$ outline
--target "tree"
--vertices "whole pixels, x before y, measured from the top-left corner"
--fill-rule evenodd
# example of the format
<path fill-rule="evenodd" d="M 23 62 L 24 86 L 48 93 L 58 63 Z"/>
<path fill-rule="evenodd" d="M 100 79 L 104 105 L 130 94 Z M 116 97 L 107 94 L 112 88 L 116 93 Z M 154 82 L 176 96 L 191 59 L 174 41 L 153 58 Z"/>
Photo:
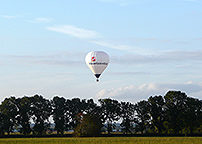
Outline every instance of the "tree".
<path fill-rule="evenodd" d="M 183 130 L 185 122 L 184 120 L 186 119 L 186 113 L 187 103 L 186 105 L 187 99 L 187 95 L 184 93 L 180 91 L 170 91 L 164 96 L 165 102 L 165 117 L 166 119 L 165 124 L 168 133 L 172 133 L 176 134 L 181 132 Z"/>
<path fill-rule="evenodd" d="M 162 132 L 164 129 L 163 123 L 165 119 L 164 117 L 165 109 L 164 111 L 165 107 L 165 103 L 164 100 L 162 96 L 156 96 L 152 97 L 153 96 L 149 97 L 148 101 L 149 103 L 149 111 L 152 121 L 151 119 L 153 129 L 154 129 L 153 131 L 158 133 L 162 133 Z"/>
<path fill-rule="evenodd" d="M 4 133 L 4 131 L 7 132 L 8 136 L 14 129 L 15 124 L 16 125 L 17 108 L 17 106 L 16 108 L 15 101 L 16 101 L 15 97 L 9 97 L 11 98 L 6 98 L 2 103 L 0 106 L 1 115 L 4 117 L 0 119 L 2 119 L 1 121 L 3 122 L 3 126 L 1 128 L 3 131 Z"/>
<path fill-rule="evenodd" d="M 113 126 L 113 122 L 119 120 L 120 116 L 120 104 L 117 100 L 113 100 L 108 98 L 106 99 L 99 99 L 99 101 L 101 105 L 102 112 L 103 122 L 104 120 L 107 124 L 107 129 L 109 135 L 112 131 Z"/>
<path fill-rule="evenodd" d="M 85 101 L 85 105 L 87 106 L 84 106 L 85 110 L 84 109 L 84 113 L 91 114 L 97 114 L 98 116 L 99 112 L 99 108 L 101 108 L 95 104 L 97 103 L 94 103 L 93 99 L 89 99 L 89 101 L 88 99 L 86 103 Z"/>
<path fill-rule="evenodd" d="M 128 102 L 121 102 L 121 106 L 120 115 L 122 119 L 121 126 L 123 127 L 122 130 L 124 133 L 132 133 L 133 129 L 134 120 L 135 106 L 132 104 Z"/>
<path fill-rule="evenodd" d="M 27 135 L 31 133 L 30 123 L 31 113 L 31 101 L 29 97 L 23 96 L 25 97 L 16 99 L 15 104 L 18 110 L 17 111 L 17 117 L 16 115 L 17 124 L 21 126 L 22 128 L 21 127 L 20 132 L 24 134 L 25 135 Z"/>
<path fill-rule="evenodd" d="M 137 125 L 136 128 L 137 130 L 141 131 L 142 135 L 145 132 L 147 132 L 149 125 L 150 120 L 149 109 L 149 105 L 148 101 L 146 101 L 144 100 L 139 102 L 135 105 L 136 115 L 135 121 Z"/>
<path fill-rule="evenodd" d="M 183 132 L 186 133 L 194 134 L 192 133 L 197 132 L 197 130 L 200 126 L 202 123 L 201 121 L 202 117 L 202 101 L 199 100 L 194 98 L 188 97 L 187 98 L 186 104 L 187 106 L 184 113 L 185 113 L 184 122 L 185 126 L 184 124 Z"/>
<path fill-rule="evenodd" d="M 63 136 L 64 132 L 66 123 L 65 115 L 66 111 L 66 100 L 64 98 L 54 97 L 52 101 L 52 105 L 53 113 L 52 112 L 53 116 L 53 119 L 55 123 L 55 130 L 57 130 L 57 134 L 62 134 Z"/>
<path fill-rule="evenodd" d="M 4 135 L 4 131 L 5 131 L 4 127 L 6 119 L 5 118 L 4 114 L 0 111 L 0 136 L 3 135 Z"/>
<path fill-rule="evenodd" d="M 94 136 L 92 137 L 98 136 L 100 135 L 102 126 L 102 123 L 99 117 L 100 116 L 98 116 L 94 114 L 81 114 L 81 113 L 77 115 L 77 119 L 78 123 L 75 129 L 74 130 L 74 136 L 78 137 L 82 137 L 85 136 L 89 137 Z"/>
<path fill-rule="evenodd" d="M 51 114 L 52 109 L 51 106 L 50 101 L 45 99 L 42 96 L 36 95 L 35 96 L 31 98 L 32 104 L 31 102 L 32 119 L 34 122 L 35 123 L 33 129 L 34 134 L 41 135 L 46 132 L 46 131 L 49 127 L 50 123 L 49 122 L 49 118 Z"/>
<path fill-rule="evenodd" d="M 68 105 L 68 112 L 70 117 L 69 118 L 70 121 L 69 126 L 72 130 L 73 129 L 77 126 L 78 122 L 77 118 L 76 120 L 76 115 L 80 114 L 80 113 L 84 114 L 83 113 L 85 109 L 86 104 L 85 106 L 85 100 L 80 101 L 80 99 L 78 98 L 74 98 L 70 101 L 71 100 L 67 101 Z"/>

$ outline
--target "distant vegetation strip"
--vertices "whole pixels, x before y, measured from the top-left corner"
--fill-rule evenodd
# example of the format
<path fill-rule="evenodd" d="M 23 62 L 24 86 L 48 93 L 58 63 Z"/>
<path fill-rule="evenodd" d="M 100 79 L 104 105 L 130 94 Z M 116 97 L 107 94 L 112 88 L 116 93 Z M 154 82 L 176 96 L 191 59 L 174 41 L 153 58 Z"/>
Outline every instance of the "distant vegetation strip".
<path fill-rule="evenodd" d="M 177 91 L 169 91 L 163 96 L 150 96 L 147 100 L 143 100 L 136 103 L 124 102 L 108 98 L 104 99 L 99 99 L 99 104 L 97 104 L 91 99 L 78 99 L 80 98 L 67 99 L 56 96 L 50 100 L 46 99 L 42 96 L 36 95 L 28 97 L 26 96 L 19 98 L 13 97 L 7 98 L 0 104 L 0 137 L 9 136 L 12 132 L 16 131 L 26 136 L 40 136 L 50 134 L 55 131 L 59 135 L 64 135 L 66 131 L 72 130 L 74 131 L 73 135 L 78 137 L 83 136 L 100 136 L 101 132 L 107 132 L 109 136 L 114 131 L 118 131 L 124 134 L 140 134 L 179 135 L 202 135 L 202 101 L 192 97 L 188 97 L 185 92 Z M 51 125 L 50 118 L 52 118 L 54 122 L 54 127 Z M 118 120 L 121 122 L 119 126 L 115 124 Z M 30 123 L 34 123 L 32 127 Z"/>
<path fill-rule="evenodd" d="M 200 144 L 202 140 L 202 138 L 200 137 L 120 137 L 106 138 L 100 137 L 98 138 L 32 138 L 8 139 L 0 139 L 0 144 L 37 144 L 35 143 L 44 144 L 135 144 L 133 143 L 138 144 Z"/>

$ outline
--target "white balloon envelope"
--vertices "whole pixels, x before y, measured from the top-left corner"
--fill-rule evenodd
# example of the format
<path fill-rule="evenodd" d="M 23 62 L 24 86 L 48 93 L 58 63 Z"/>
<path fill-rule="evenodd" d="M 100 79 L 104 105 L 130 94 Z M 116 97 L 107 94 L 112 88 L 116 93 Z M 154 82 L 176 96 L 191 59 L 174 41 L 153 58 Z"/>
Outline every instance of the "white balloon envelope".
<path fill-rule="evenodd" d="M 109 62 L 109 58 L 108 54 L 102 51 L 92 51 L 90 52 L 86 55 L 85 60 L 87 65 L 94 74 L 97 79 L 97 83 L 99 80 L 99 78 L 102 73 L 106 68 L 107 67 Z"/>

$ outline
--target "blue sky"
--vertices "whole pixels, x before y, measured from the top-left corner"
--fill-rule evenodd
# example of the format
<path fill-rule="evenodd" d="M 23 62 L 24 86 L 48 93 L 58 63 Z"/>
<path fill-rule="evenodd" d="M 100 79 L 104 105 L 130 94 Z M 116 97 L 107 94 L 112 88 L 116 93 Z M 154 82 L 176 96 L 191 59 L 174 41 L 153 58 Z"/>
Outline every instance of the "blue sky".
<path fill-rule="evenodd" d="M 163 95 L 169 90 L 179 90 L 184 91 L 190 96 L 202 99 L 202 23 L 202 0 L 84 0 L 60 0 L 56 1 L 44 0 L 43 1 L 37 0 L 32 1 L 20 0 L 16 1 L 12 0 L 2 1 L 0 7 L 0 64 L 1 68 L 0 73 L 0 102 L 6 97 L 40 94 L 49 99 L 56 95 L 68 98 L 78 97 L 84 99 L 92 98 L 95 100 L 108 97 L 124 101 L 136 102 L 140 100 L 145 99 L 152 95 Z M 101 50 L 107 52 L 110 57 L 110 64 L 101 77 L 100 83 L 96 83 L 93 75 L 86 65 L 84 60 L 87 53 L 94 50 Z"/>

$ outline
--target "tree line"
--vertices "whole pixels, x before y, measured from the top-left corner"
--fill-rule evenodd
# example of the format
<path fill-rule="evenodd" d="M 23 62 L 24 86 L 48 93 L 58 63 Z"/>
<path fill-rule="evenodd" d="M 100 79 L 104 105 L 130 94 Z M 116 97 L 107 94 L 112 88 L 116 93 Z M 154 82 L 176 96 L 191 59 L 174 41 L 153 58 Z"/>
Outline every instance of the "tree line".
<path fill-rule="evenodd" d="M 0 104 L 0 135 L 8 135 L 18 127 L 19 128 L 19 132 L 25 135 L 44 135 L 50 128 L 51 123 L 50 118 L 52 118 L 55 125 L 54 129 L 56 130 L 58 135 L 63 135 L 65 131 L 74 130 L 74 134 L 77 136 L 98 136 L 100 133 L 102 128 L 106 127 L 108 134 L 111 134 L 116 122 L 120 122 L 121 130 L 124 134 L 129 133 L 139 133 L 143 134 L 147 133 L 170 134 L 202 134 L 202 101 L 192 97 L 188 97 L 185 92 L 177 91 L 169 91 L 163 96 L 159 95 L 151 96 L 146 100 L 142 100 L 136 103 L 124 102 L 109 98 L 99 99 L 97 104 L 91 99 L 78 99 L 80 98 L 67 99 L 57 96 L 50 100 L 46 99 L 42 96 L 36 95 L 30 97 L 26 96 L 19 98 L 13 97 L 7 98 Z M 31 123 L 35 124 L 31 128 Z"/>

